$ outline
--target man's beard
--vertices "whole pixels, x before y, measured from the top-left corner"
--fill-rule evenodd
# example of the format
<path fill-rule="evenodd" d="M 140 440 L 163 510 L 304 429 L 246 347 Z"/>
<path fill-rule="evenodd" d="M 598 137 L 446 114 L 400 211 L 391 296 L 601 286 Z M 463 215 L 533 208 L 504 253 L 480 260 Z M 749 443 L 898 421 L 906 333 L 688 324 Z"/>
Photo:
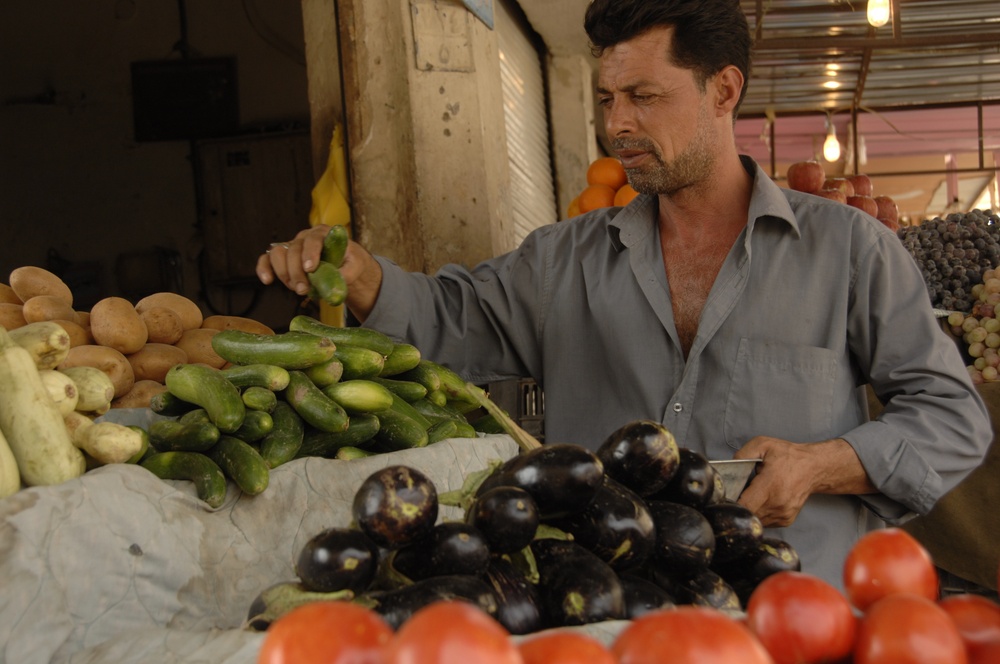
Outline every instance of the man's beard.
<path fill-rule="evenodd" d="M 662 154 L 655 144 L 645 138 L 623 138 L 610 141 L 614 150 L 641 150 L 647 152 L 653 160 L 653 164 L 645 164 L 641 167 L 626 169 L 629 183 L 637 191 L 644 194 L 672 196 L 680 191 L 704 180 L 710 175 L 715 162 L 715 155 L 711 148 L 713 141 L 710 131 L 710 125 L 704 115 L 700 115 L 697 130 L 688 146 L 668 165 L 664 160 Z"/>

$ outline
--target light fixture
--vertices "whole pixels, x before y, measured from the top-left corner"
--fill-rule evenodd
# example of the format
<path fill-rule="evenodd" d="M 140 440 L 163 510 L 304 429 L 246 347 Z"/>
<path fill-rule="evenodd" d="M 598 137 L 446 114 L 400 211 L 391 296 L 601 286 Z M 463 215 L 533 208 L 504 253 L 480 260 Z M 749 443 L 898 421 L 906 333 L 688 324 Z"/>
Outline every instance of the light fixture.
<path fill-rule="evenodd" d="M 867 5 L 867 19 L 871 26 L 878 28 L 887 24 L 890 17 L 890 0 L 868 0 Z"/>
<path fill-rule="evenodd" d="M 832 120 L 832 116 L 828 116 L 827 121 L 827 135 L 823 145 L 823 155 L 827 162 L 835 162 L 841 157 L 841 145 L 836 135 L 836 131 Z"/>

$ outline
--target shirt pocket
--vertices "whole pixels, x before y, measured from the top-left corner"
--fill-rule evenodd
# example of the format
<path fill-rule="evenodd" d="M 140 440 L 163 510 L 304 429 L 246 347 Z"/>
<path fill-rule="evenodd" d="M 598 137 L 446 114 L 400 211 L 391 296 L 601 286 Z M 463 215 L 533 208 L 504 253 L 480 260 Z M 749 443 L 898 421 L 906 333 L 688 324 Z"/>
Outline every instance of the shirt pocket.
<path fill-rule="evenodd" d="M 795 442 L 814 442 L 831 437 L 834 397 L 838 367 L 837 354 L 827 348 L 795 345 L 747 338 L 741 338 L 726 405 L 724 423 L 724 437 L 730 448 L 739 449 L 754 436 L 764 435 Z"/>

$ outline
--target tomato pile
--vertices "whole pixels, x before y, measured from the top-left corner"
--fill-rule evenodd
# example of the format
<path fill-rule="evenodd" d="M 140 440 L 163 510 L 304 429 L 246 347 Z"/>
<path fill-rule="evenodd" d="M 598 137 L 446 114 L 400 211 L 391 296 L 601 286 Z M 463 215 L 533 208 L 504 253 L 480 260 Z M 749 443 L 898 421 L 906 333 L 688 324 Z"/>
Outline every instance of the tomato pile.
<path fill-rule="evenodd" d="M 658 664 L 664 662 L 711 664 L 984 664 L 1000 662 L 1000 604 L 980 595 L 966 594 L 940 597 L 938 574 L 927 551 L 903 529 L 889 528 L 866 534 L 854 547 L 844 564 L 844 593 L 811 574 L 785 570 L 769 576 L 754 589 L 743 616 L 734 616 L 710 607 L 688 605 L 652 611 L 633 619 L 608 643 L 576 629 L 552 629 L 513 638 L 498 621 L 470 602 L 452 599 L 433 602 L 417 611 L 395 631 L 374 611 L 348 601 L 322 601 L 303 604 L 276 619 L 265 635 L 257 664 L 298 663 L 361 664 Z"/>

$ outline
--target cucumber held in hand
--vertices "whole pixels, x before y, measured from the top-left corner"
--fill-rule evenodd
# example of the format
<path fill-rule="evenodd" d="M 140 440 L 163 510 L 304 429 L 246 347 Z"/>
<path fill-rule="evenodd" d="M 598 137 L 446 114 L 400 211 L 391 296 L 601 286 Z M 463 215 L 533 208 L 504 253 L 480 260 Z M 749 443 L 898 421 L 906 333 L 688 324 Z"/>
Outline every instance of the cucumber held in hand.
<path fill-rule="evenodd" d="M 347 284 L 340 270 L 331 263 L 321 260 L 314 271 L 306 274 L 316 297 L 333 306 L 337 306 L 343 303 L 347 294 Z"/>

